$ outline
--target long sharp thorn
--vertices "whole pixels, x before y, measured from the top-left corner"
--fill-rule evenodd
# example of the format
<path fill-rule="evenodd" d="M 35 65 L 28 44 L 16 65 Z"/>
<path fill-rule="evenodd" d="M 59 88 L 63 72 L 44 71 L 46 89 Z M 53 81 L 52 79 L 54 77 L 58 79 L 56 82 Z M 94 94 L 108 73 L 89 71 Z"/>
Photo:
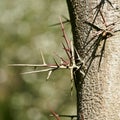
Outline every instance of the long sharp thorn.
<path fill-rule="evenodd" d="M 7 66 L 20 67 L 47 67 L 47 65 L 39 64 L 10 64 Z"/>
<path fill-rule="evenodd" d="M 63 58 L 57 54 L 55 55 L 59 58 L 61 58 L 59 59 L 63 62 L 61 63 L 66 63 L 67 65 L 67 61 Z M 60 65 L 58 64 L 57 62 L 58 66 Z"/>
<path fill-rule="evenodd" d="M 75 61 L 74 48 L 73 41 L 71 41 L 71 60 L 70 58 L 71 64 L 73 64 L 74 67 L 76 65 Z"/>
<path fill-rule="evenodd" d="M 96 55 L 96 52 L 99 46 L 101 39 L 102 41 L 102 36 L 100 34 L 98 37 L 90 47 L 87 52 L 88 53 L 93 47 L 93 53 L 92 54 L 95 52 Z"/>
<path fill-rule="evenodd" d="M 85 73 L 85 77 L 83 78 L 85 78 L 87 74 L 92 63 L 95 58 L 96 53 L 100 43 L 101 39 L 99 38 L 97 39 L 97 43 L 96 43 L 93 51 L 91 55 L 88 59 L 86 63 L 88 62 L 90 63 L 89 64 Z M 91 62 L 89 62 L 89 61 L 90 61 Z"/>
<path fill-rule="evenodd" d="M 93 47 L 93 49 L 96 47 L 97 41 L 96 39 L 94 42 L 89 48 L 86 53 L 87 53 L 88 55 L 89 51 L 91 51 Z"/>
<path fill-rule="evenodd" d="M 73 119 L 73 118 L 77 118 L 77 115 L 66 115 L 60 114 L 57 116 L 62 117 L 67 117 Z M 52 116 L 54 115 L 49 115 Z"/>
<path fill-rule="evenodd" d="M 53 71 L 51 69 L 48 73 L 48 75 L 46 79 L 47 81 L 49 79 Z"/>
<path fill-rule="evenodd" d="M 80 70 L 80 73 L 84 76 L 85 76 L 85 72 L 84 72 Z"/>
<path fill-rule="evenodd" d="M 64 44 L 62 43 L 63 48 L 65 51 L 67 55 L 69 60 L 71 60 L 71 57 Z"/>
<path fill-rule="evenodd" d="M 49 26 L 51 27 L 61 25 L 61 23 L 56 23 L 51 25 Z M 66 20 L 61 22 L 64 24 L 65 24 L 71 21 L 67 20 Z"/>
<path fill-rule="evenodd" d="M 54 61 L 57 67 L 59 67 L 59 65 L 55 59 L 54 57 Z"/>
<path fill-rule="evenodd" d="M 66 17 L 65 16 L 61 16 L 66 20 L 62 21 L 63 24 L 68 23 L 71 21 Z M 59 23 L 57 23 L 50 25 L 50 27 L 53 26 L 61 25 L 60 21 Z"/>
<path fill-rule="evenodd" d="M 82 64 L 82 59 L 79 54 L 76 48 L 74 47 L 76 53 L 78 58 Z"/>
<path fill-rule="evenodd" d="M 102 49 L 101 50 L 100 61 L 99 59 L 98 71 L 99 71 L 101 63 L 105 49 L 106 41 L 106 40 L 105 38 Z"/>
<path fill-rule="evenodd" d="M 89 21 L 84 21 L 84 23 L 85 23 L 93 28 L 97 31 L 100 31 L 102 29 L 92 23 L 88 22 Z"/>
<path fill-rule="evenodd" d="M 42 59 L 43 64 L 46 65 L 45 59 L 43 54 L 42 51 L 40 51 Z"/>
<path fill-rule="evenodd" d="M 52 110 L 50 110 L 52 114 L 56 119 L 56 120 L 60 120 L 60 119 L 59 115 Z"/>
<path fill-rule="evenodd" d="M 39 70 L 26 72 L 20 73 L 23 74 L 30 74 L 37 73 L 46 72 L 52 70 L 53 70 L 53 68 L 49 68 L 47 69 Z M 55 68 L 54 67 L 54 69 L 55 69 Z"/>
<path fill-rule="evenodd" d="M 67 47 L 63 44 L 65 43 L 62 43 L 63 49 L 68 52 L 68 49 L 70 48 L 65 48 Z"/>
<path fill-rule="evenodd" d="M 110 5 L 113 9 L 114 8 L 112 4 L 113 3 L 108 0 L 106 0 Z"/>
<path fill-rule="evenodd" d="M 104 25 L 107 27 L 106 21 L 104 17 L 102 12 L 101 11 L 100 9 L 100 14 L 102 18 Z"/>
<path fill-rule="evenodd" d="M 84 48 L 88 46 L 90 42 L 91 43 L 97 36 L 97 34 L 95 35 L 87 42 L 86 43 L 84 46 Z"/>
<path fill-rule="evenodd" d="M 68 48 L 70 48 L 69 43 L 69 41 L 65 32 L 63 23 L 62 22 L 61 17 L 59 17 L 60 21 L 63 34 L 63 36 L 67 45 Z"/>
<path fill-rule="evenodd" d="M 99 9 L 97 10 L 96 10 L 94 14 L 95 14 L 94 18 L 93 19 L 92 24 L 94 24 L 99 13 Z M 90 35 L 91 29 L 92 31 L 92 26 L 90 26 L 87 37 L 86 36 L 86 41 L 87 41 Z M 98 6 L 94 7 L 97 8 L 97 7 Z M 98 31 L 99 31 L 99 30 L 98 29 Z"/>

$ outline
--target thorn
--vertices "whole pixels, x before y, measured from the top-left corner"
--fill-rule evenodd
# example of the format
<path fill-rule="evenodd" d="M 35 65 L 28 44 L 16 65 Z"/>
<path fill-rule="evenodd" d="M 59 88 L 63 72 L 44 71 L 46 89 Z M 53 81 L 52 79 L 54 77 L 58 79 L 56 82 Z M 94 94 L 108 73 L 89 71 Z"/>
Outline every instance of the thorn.
<path fill-rule="evenodd" d="M 108 0 L 106 0 L 110 5 L 113 9 L 114 8 L 112 4 L 113 3 Z"/>
<path fill-rule="evenodd" d="M 100 14 L 102 18 L 103 22 L 103 23 L 105 26 L 106 28 L 107 26 L 106 21 L 104 16 L 103 15 L 102 11 L 100 9 Z"/>
<path fill-rule="evenodd" d="M 48 73 L 48 75 L 46 79 L 47 81 L 49 79 L 53 71 L 51 69 Z"/>
<path fill-rule="evenodd" d="M 39 70 L 26 72 L 20 73 L 23 74 L 29 74 L 38 73 L 50 71 L 56 68 L 49 68 L 47 69 Z"/>
<path fill-rule="evenodd" d="M 59 67 L 59 65 L 55 59 L 54 57 L 54 61 L 57 67 Z"/>
<path fill-rule="evenodd" d="M 44 64 L 10 64 L 7 66 L 20 67 L 47 67 L 47 64 L 43 65 Z"/>
<path fill-rule="evenodd" d="M 73 119 L 73 118 L 77 118 L 77 115 L 64 115 L 60 114 L 58 115 L 58 114 L 56 115 L 60 117 L 64 117 L 68 118 L 66 117 Z M 50 116 L 54 116 L 52 115 L 54 114 L 50 115 Z"/>
<path fill-rule="evenodd" d="M 62 22 L 61 17 L 59 17 L 60 23 L 61 23 L 61 27 L 63 34 L 63 36 L 65 40 L 67 46 L 70 50 L 69 42 L 69 39 L 68 39 L 64 29 L 64 26 Z"/>
<path fill-rule="evenodd" d="M 74 49 L 77 55 L 77 57 L 80 63 L 83 63 L 83 61 L 78 52 L 75 46 Z"/>
<path fill-rule="evenodd" d="M 51 27 L 61 25 L 61 23 L 56 23 L 51 25 L 49 26 Z M 71 21 L 67 20 L 66 20 L 61 22 L 64 24 L 65 24 Z"/>
<path fill-rule="evenodd" d="M 80 70 L 80 72 L 84 77 L 85 75 L 85 73 L 84 72 Z"/>
<path fill-rule="evenodd" d="M 114 8 L 112 4 L 113 3 L 109 1 L 111 0 L 102 0 L 100 2 L 95 8 L 98 8 L 100 11 L 100 7 L 101 8 L 104 6 L 105 2 L 105 1 L 108 2 L 109 5 L 113 8 Z"/>
<path fill-rule="evenodd" d="M 73 41 L 71 41 L 71 51 L 70 55 L 71 53 L 70 64 L 74 66 L 76 65 L 75 61 L 75 57 L 74 50 Z"/>
<path fill-rule="evenodd" d="M 88 22 L 89 21 L 84 21 L 84 23 L 90 26 L 96 30 L 97 31 L 103 30 L 102 29 L 92 23 Z"/>
<path fill-rule="evenodd" d="M 98 71 L 99 71 L 101 64 L 101 60 L 102 62 L 103 55 L 105 51 L 106 39 L 105 39 L 101 50 L 100 61 L 99 59 Z"/>
<path fill-rule="evenodd" d="M 69 53 L 70 52 L 70 48 L 68 48 L 63 44 L 65 43 L 62 43 L 63 49 L 67 52 Z"/>
<path fill-rule="evenodd" d="M 70 61 L 71 61 L 71 57 L 70 54 L 64 44 L 62 43 L 63 48 L 65 51 L 69 60 Z"/>
<path fill-rule="evenodd" d="M 86 43 L 83 48 L 84 48 L 90 44 L 88 43 L 90 43 L 97 37 L 98 33 L 94 34 L 96 35 L 92 35 L 94 36 L 87 42 Z M 101 32 L 101 31 L 100 30 L 100 32 Z"/>
<path fill-rule="evenodd" d="M 65 20 L 61 22 L 64 24 L 71 22 L 70 21 L 68 18 L 62 15 L 62 16 Z M 61 25 L 60 21 L 59 23 L 57 23 L 50 25 L 50 27 L 55 26 Z"/>
<path fill-rule="evenodd" d="M 60 58 L 61 62 L 61 64 L 68 65 L 69 63 L 63 58 L 57 54 L 55 53 L 58 58 Z M 58 66 L 60 65 L 58 64 L 57 62 Z"/>
<path fill-rule="evenodd" d="M 60 120 L 60 119 L 59 115 L 52 110 L 50 110 L 52 114 L 56 119 L 56 120 Z"/>
<path fill-rule="evenodd" d="M 41 50 L 40 52 L 42 59 L 43 64 L 46 65 L 45 59 Z"/>

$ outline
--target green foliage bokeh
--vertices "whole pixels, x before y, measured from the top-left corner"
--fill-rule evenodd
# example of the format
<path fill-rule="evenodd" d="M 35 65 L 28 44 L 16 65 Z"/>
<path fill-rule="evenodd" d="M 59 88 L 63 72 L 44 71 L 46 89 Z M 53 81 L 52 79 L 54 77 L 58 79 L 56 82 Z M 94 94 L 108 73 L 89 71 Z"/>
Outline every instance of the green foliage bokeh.
<path fill-rule="evenodd" d="M 61 43 L 63 40 L 62 34 L 60 26 L 51 27 L 49 26 L 53 24 L 59 22 L 59 16 L 62 15 L 68 17 L 66 2 L 65 0 L 0 0 L 0 120 L 42 120 L 55 119 L 49 116 L 50 112 L 50 108 L 60 114 L 71 114 L 69 115 L 75 114 L 75 95 L 70 96 L 70 75 L 69 71 L 63 70 L 65 71 L 55 71 L 47 82 L 46 79 L 47 73 L 40 73 L 28 75 L 20 75 L 21 72 L 33 70 L 33 68 L 17 67 L 8 67 L 8 64 L 17 63 L 41 63 L 42 61 L 40 55 L 40 50 L 42 50 L 46 59 L 48 63 L 54 63 L 53 57 L 55 57 L 54 52 L 59 54 L 65 56 Z M 71 35 L 70 34 L 70 24 L 66 24 L 65 26 L 67 34 Z"/>

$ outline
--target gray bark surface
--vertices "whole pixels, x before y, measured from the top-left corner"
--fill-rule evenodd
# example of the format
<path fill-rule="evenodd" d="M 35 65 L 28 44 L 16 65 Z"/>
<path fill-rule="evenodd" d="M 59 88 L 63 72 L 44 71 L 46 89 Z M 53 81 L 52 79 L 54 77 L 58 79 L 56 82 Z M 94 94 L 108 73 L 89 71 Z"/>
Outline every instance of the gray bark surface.
<path fill-rule="evenodd" d="M 116 32 L 114 36 L 108 38 L 106 42 L 105 53 L 103 57 L 99 73 L 98 70 L 98 65 L 99 61 L 98 58 L 94 59 L 94 60 L 86 77 L 83 82 L 83 77 L 79 71 L 75 72 L 74 78 L 76 90 L 77 98 L 77 113 L 78 117 L 77 120 L 82 120 L 82 115 L 84 118 L 84 120 L 120 120 L 120 32 Z M 89 10 L 92 8 L 96 6 L 100 1 L 94 0 L 90 1 L 84 0 L 67 0 L 68 7 L 70 16 L 72 31 L 73 35 L 74 45 L 78 51 L 80 56 L 84 59 L 85 57 L 85 51 L 88 49 L 83 49 L 83 46 L 86 40 L 86 38 L 88 31 L 88 26 L 82 22 L 85 20 L 88 20 L 89 17 L 92 17 L 93 13 Z M 106 2 L 103 10 L 105 15 L 105 18 L 108 24 L 112 22 L 119 21 L 120 21 L 119 16 L 120 18 L 120 0 L 110 0 L 113 4 L 113 6 L 118 8 L 117 10 L 113 10 L 113 8 L 107 3 Z M 116 23 L 115 28 L 116 29 L 120 29 L 120 23 Z M 97 19 L 98 26 L 99 25 L 101 25 L 101 27 L 105 27 L 99 23 L 99 19 Z"/>

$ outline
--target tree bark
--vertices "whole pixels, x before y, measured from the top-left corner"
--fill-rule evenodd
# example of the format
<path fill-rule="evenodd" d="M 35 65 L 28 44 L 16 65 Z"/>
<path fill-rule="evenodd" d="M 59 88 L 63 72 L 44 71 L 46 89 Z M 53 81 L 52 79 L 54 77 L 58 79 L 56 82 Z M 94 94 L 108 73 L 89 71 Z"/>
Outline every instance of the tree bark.
<path fill-rule="evenodd" d="M 120 118 L 120 81 L 119 83 L 120 77 L 120 42 L 119 40 L 120 36 L 120 32 L 116 32 L 115 35 L 111 37 L 106 40 L 106 44 L 104 56 L 101 65 L 99 73 L 98 70 L 98 65 L 99 61 L 98 58 L 95 58 L 92 63 L 88 73 L 86 77 L 85 77 L 81 74 L 79 70 L 73 70 L 73 73 L 76 91 L 77 101 L 77 120 L 83 120 L 82 117 L 84 117 L 84 120 L 119 120 Z M 92 20 L 93 14 L 90 8 L 94 8 L 101 1 L 99 0 L 66 0 L 67 2 L 70 18 L 73 36 L 74 45 L 82 59 L 85 60 L 90 56 L 88 54 L 86 58 L 86 52 L 88 48 L 83 47 L 86 42 L 88 33 L 89 33 L 89 27 L 88 25 L 84 23 L 84 21 L 91 20 Z M 113 9 L 107 1 L 105 1 L 103 12 L 105 16 L 106 21 L 108 24 L 115 21 L 119 21 L 120 11 L 120 1 L 118 0 L 112 0 L 113 6 L 118 9 Z M 102 27 L 105 27 L 101 24 L 99 19 L 100 15 L 99 14 L 96 23 Z M 120 23 L 116 23 L 115 28 L 116 29 L 120 29 Z M 75 55 L 75 60 L 78 56 Z M 76 64 L 78 64 L 78 61 L 76 60 Z"/>

